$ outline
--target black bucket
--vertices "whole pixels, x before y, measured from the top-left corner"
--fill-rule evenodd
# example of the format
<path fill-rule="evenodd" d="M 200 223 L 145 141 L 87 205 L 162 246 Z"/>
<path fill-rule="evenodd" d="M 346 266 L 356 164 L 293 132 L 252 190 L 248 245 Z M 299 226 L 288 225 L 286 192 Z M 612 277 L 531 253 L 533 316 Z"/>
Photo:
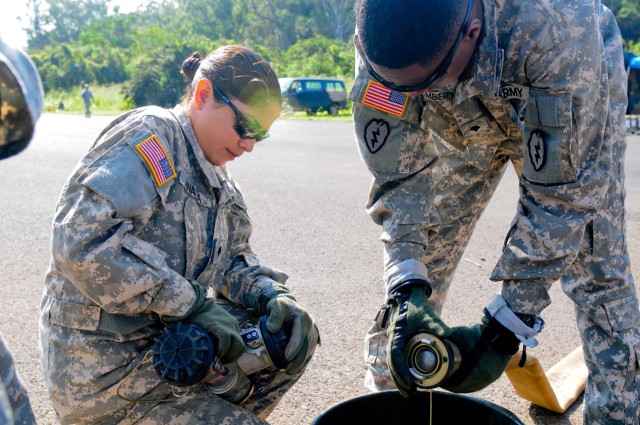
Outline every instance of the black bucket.
<path fill-rule="evenodd" d="M 333 406 L 314 419 L 311 425 L 326 425 L 347 424 L 351 425 L 366 424 L 402 424 L 407 423 L 433 425 L 469 424 L 480 425 L 486 424 L 497 425 L 525 425 L 513 413 L 493 403 L 467 396 L 451 393 L 434 391 L 417 393 L 408 398 L 402 397 L 398 391 L 383 391 L 353 398 Z"/>

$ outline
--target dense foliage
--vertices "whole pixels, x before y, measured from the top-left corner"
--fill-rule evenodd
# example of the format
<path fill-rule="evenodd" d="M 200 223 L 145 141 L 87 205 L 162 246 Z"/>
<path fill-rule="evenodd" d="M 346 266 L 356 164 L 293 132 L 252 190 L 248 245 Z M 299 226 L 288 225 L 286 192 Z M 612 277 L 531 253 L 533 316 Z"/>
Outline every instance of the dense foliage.
<path fill-rule="evenodd" d="M 601 2 L 611 9 L 616 17 L 619 26 L 623 37 L 625 39 L 627 47 L 630 49 L 636 50 L 635 54 L 640 54 L 640 2 L 637 0 L 604 0 Z"/>
<path fill-rule="evenodd" d="M 124 83 L 125 95 L 133 105 L 155 104 L 167 106 L 177 103 L 184 89 L 184 78 L 178 73 L 182 61 L 195 50 L 205 54 L 222 44 L 235 43 L 251 46 L 270 61 L 279 76 L 318 76 L 352 78 L 354 57 L 352 39 L 354 29 L 352 0 L 152 0 L 136 12 L 124 14 L 110 5 L 110 0 L 27 0 L 29 5 L 28 50 L 38 67 L 46 90 L 61 90 L 79 87 L 84 83 L 97 84 Z"/>
<path fill-rule="evenodd" d="M 184 89 L 184 81 L 179 72 L 180 63 L 194 50 L 206 53 L 225 43 L 238 43 L 252 47 L 270 61 L 279 76 L 311 76 L 340 77 L 350 81 L 353 77 L 354 51 L 352 41 L 354 29 L 353 0 L 152 0 L 136 12 L 124 14 L 110 4 L 112 0 L 27 0 L 29 12 L 26 28 L 28 35 L 28 49 L 39 69 L 46 90 L 62 90 L 80 87 L 83 83 L 98 84 L 123 83 L 126 98 L 131 105 L 155 104 L 167 106 L 177 103 Z M 638 0 L 604 0 L 616 15 L 628 49 L 640 52 L 640 7 Z"/>

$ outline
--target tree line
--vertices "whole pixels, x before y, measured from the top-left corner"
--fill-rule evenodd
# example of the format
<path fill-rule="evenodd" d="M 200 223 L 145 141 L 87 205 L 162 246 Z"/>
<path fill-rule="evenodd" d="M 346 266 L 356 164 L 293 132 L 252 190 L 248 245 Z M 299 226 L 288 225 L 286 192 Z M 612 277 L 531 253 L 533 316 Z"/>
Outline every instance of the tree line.
<path fill-rule="evenodd" d="M 223 44 L 235 43 L 250 46 L 271 62 L 278 76 L 340 77 L 350 81 L 354 75 L 353 18 L 354 0 L 152 0 L 133 13 L 121 13 L 118 7 L 111 6 L 111 0 L 27 0 L 29 13 L 23 25 L 28 34 L 28 51 L 39 69 L 45 90 L 73 88 L 85 83 L 96 84 L 122 83 L 125 97 L 135 106 L 153 104 L 169 106 L 178 102 L 184 88 L 184 78 L 178 73 L 182 61 L 196 49 L 204 54 Z M 608 0 L 603 2 L 616 14 L 627 48 L 640 54 L 640 6 L 637 0 Z"/>
<path fill-rule="evenodd" d="M 123 83 L 125 95 L 133 105 L 156 104 L 166 106 L 175 104 L 183 93 L 185 81 L 179 71 L 182 61 L 196 49 L 203 55 L 223 44 L 235 43 L 249 46 L 263 55 L 273 66 L 279 76 L 319 76 L 353 78 L 353 0 L 152 0 L 133 13 L 122 13 L 107 0 L 27 0 L 29 8 L 28 23 L 24 26 L 28 36 L 28 51 L 39 69 L 45 90 L 73 88 L 85 83 L 96 84 Z"/>

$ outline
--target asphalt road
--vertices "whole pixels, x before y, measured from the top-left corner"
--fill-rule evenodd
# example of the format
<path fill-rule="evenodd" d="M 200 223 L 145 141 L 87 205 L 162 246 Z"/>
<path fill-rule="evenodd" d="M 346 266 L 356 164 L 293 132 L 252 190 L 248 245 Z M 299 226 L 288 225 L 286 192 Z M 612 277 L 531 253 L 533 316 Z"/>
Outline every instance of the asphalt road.
<path fill-rule="evenodd" d="M 384 298 L 381 279 L 382 245 L 378 240 L 380 231 L 366 215 L 364 209 L 370 178 L 357 153 L 350 122 L 278 121 L 272 129 L 272 138 L 229 166 L 244 191 L 255 225 L 253 247 L 264 263 L 282 269 L 290 275 L 289 284 L 298 298 L 317 319 L 322 335 L 322 344 L 304 377 L 285 397 L 269 419 L 275 425 L 307 424 L 322 411 L 334 404 L 367 392 L 364 386 L 363 337 Z M 38 345 L 38 308 L 49 257 L 50 226 L 57 198 L 68 175 L 109 118 L 45 114 L 39 122 L 35 139 L 25 153 L 0 163 L 0 212 L 3 224 L 0 233 L 0 330 L 13 352 L 19 373 L 29 392 L 39 424 L 56 423 L 42 381 Z M 472 324 L 480 319 L 482 309 L 499 289 L 488 277 L 499 255 L 504 236 L 515 211 L 518 188 L 514 172 L 509 169 L 488 209 L 482 218 L 459 267 L 442 317 L 450 325 Z M 571 306 L 557 284 L 553 288 L 553 304 L 543 313 L 548 325 L 540 337 L 541 345 L 532 352 L 547 369 L 580 344 Z M 516 395 L 507 379 L 503 377 L 488 389 L 473 395 L 498 404 L 514 412 L 527 424 L 581 424 L 581 399 L 564 415 L 558 415 L 532 405 Z M 629 246 L 636 278 L 640 275 L 640 163 L 640 137 L 630 136 L 627 155 L 628 223 Z"/>

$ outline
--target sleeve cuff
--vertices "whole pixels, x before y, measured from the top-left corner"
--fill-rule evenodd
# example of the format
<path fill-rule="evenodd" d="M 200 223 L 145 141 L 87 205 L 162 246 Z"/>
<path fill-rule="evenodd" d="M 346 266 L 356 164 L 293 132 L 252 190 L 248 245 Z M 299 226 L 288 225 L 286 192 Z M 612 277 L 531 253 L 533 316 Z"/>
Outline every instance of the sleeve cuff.
<path fill-rule="evenodd" d="M 504 280 L 502 286 L 501 295 L 507 303 L 513 312 L 517 313 L 528 314 L 536 316 L 540 314 L 545 308 L 551 304 L 551 300 L 548 291 L 551 285 L 549 284 L 526 280 Z"/>
<path fill-rule="evenodd" d="M 421 261 L 414 259 L 408 259 L 392 266 L 387 269 L 384 275 L 384 279 L 387 292 L 388 293 L 404 281 L 411 280 L 420 280 L 429 281 L 428 276 L 427 268 Z"/>
<path fill-rule="evenodd" d="M 544 326 L 544 321 L 536 315 L 535 322 L 531 328 L 520 320 L 508 305 L 504 298 L 498 293 L 494 298 L 485 309 L 485 314 L 487 313 L 507 329 L 511 331 L 526 347 L 534 348 L 539 344 L 535 337 L 541 331 Z"/>

